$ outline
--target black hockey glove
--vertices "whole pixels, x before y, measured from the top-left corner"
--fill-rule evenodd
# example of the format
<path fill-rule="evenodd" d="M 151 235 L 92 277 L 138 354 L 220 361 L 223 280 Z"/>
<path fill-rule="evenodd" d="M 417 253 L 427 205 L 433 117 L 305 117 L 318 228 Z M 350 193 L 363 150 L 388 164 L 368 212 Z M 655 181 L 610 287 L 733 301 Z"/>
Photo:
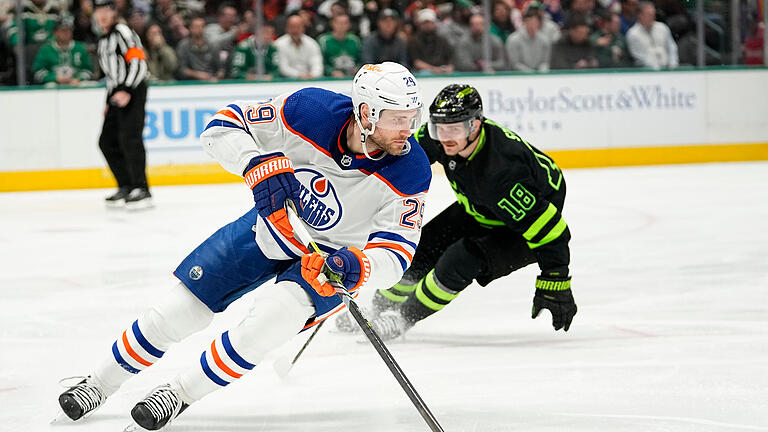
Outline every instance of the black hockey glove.
<path fill-rule="evenodd" d="M 571 278 L 551 277 L 541 275 L 537 277 L 536 284 L 536 290 L 533 301 L 532 314 L 533 320 L 538 316 L 542 309 L 548 309 L 552 316 L 553 326 L 556 331 L 562 328 L 567 332 L 571 324 L 573 318 L 577 312 L 577 308 L 570 288 Z"/>

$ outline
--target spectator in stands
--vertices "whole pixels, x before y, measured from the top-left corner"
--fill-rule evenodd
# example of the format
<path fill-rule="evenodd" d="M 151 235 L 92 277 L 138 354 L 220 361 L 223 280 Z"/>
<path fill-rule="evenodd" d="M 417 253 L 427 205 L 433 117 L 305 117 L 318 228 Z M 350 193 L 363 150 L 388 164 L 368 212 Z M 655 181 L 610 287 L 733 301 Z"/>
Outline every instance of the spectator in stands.
<path fill-rule="evenodd" d="M 626 34 L 628 50 L 635 60 L 636 65 L 656 70 L 663 69 L 673 69 L 677 67 L 679 62 L 677 46 L 667 25 L 655 20 L 656 12 L 654 4 L 646 1 L 640 2 L 637 22 Z"/>
<path fill-rule="evenodd" d="M 438 10 L 435 4 L 435 0 L 413 0 L 407 6 L 404 12 L 405 19 L 411 21 L 416 22 L 418 18 L 418 12 L 423 9 L 431 9 L 437 14 Z"/>
<path fill-rule="evenodd" d="M 437 34 L 437 14 L 431 9 L 422 9 L 417 14 L 416 22 L 418 30 L 411 38 L 408 45 L 409 56 L 412 62 L 413 69 L 415 73 L 428 74 L 449 74 L 453 72 L 454 66 L 452 62 L 453 56 L 453 49 L 447 40 L 441 36 Z"/>
<path fill-rule="evenodd" d="M 626 44 L 626 41 L 620 30 L 620 19 L 617 13 L 610 12 L 606 10 L 602 10 L 597 15 L 598 31 L 593 33 L 590 38 L 594 48 L 599 67 L 604 68 L 617 68 L 630 66 L 630 59 Z"/>
<path fill-rule="evenodd" d="M 621 32 L 624 36 L 628 32 L 631 27 L 636 24 L 638 10 L 639 0 L 621 0 L 621 12 L 620 16 L 621 28 Z"/>
<path fill-rule="evenodd" d="M 360 27 L 360 23 L 364 13 L 364 3 L 360 0 L 325 0 L 321 2 L 317 8 L 317 13 L 327 24 L 319 29 L 321 33 L 329 32 L 333 31 L 330 27 L 331 22 L 336 16 L 343 15 L 347 15 L 350 22 L 350 27 L 354 33 L 359 33 Z"/>
<path fill-rule="evenodd" d="M 407 66 L 408 62 L 407 57 L 407 47 L 405 42 L 397 33 L 399 22 L 399 15 L 394 9 L 384 9 L 378 14 L 377 29 L 363 40 L 362 57 L 362 63 L 367 64 L 374 64 L 389 61 L 395 62 Z"/>
<path fill-rule="evenodd" d="M 33 72 L 35 82 L 45 84 L 51 83 L 77 86 L 81 81 L 90 80 L 93 76 L 93 63 L 83 43 L 73 40 L 73 32 L 74 20 L 69 14 L 61 16 L 55 24 L 53 30 L 54 40 L 43 46 L 39 51 L 34 61 Z"/>
<path fill-rule="evenodd" d="M 490 27 L 490 32 L 494 34 L 504 41 L 515 31 L 515 27 L 511 19 L 511 9 L 503 0 L 496 0 L 493 4 L 492 15 L 492 19 Z"/>
<path fill-rule="evenodd" d="M 523 27 L 510 35 L 506 42 L 507 59 L 510 67 L 514 70 L 530 72 L 534 71 L 545 72 L 549 70 L 550 66 L 550 56 L 552 48 L 551 42 L 540 32 L 541 24 L 541 16 L 539 9 L 528 7 L 523 17 Z"/>
<path fill-rule="evenodd" d="M 222 51 L 231 52 L 239 39 L 240 36 L 248 31 L 248 23 L 244 21 L 240 22 L 237 10 L 231 4 L 223 4 L 219 9 L 217 13 L 216 22 L 209 24 L 205 27 L 205 36 L 208 42 L 214 46 L 217 50 Z"/>
<path fill-rule="evenodd" d="M 378 22 L 381 17 L 381 13 L 385 10 L 392 10 L 397 12 L 399 18 L 404 11 L 407 3 L 405 0 L 370 0 L 365 3 L 364 17 L 361 23 L 361 36 L 367 36 L 377 30 L 378 30 Z"/>
<path fill-rule="evenodd" d="M 537 1 L 531 1 L 526 7 L 523 13 L 523 17 L 527 13 L 529 9 L 538 11 L 541 23 L 541 26 L 538 33 L 539 33 L 544 37 L 552 44 L 556 43 L 561 38 L 561 30 L 559 25 L 555 22 L 542 4 Z M 560 5 L 558 1 L 556 5 Z M 552 1 L 550 5 L 554 4 Z"/>
<path fill-rule="evenodd" d="M 151 24 L 146 32 L 147 48 L 147 57 L 148 68 L 150 72 L 150 79 L 155 82 L 172 81 L 174 79 L 178 63 L 177 57 L 175 51 L 166 42 L 163 36 L 162 30 L 158 24 Z"/>
<path fill-rule="evenodd" d="M 29 46 L 36 45 L 39 50 L 40 45 L 47 42 L 52 39 L 53 28 L 56 21 L 61 12 L 57 3 L 50 0 L 32 0 L 23 2 L 22 16 L 22 20 L 24 28 L 24 43 Z M 16 18 L 14 16 L 9 19 L 9 27 L 6 33 L 11 45 L 14 46 L 18 44 L 18 31 Z"/>
<path fill-rule="evenodd" d="M 179 71 L 180 79 L 185 80 L 196 80 L 213 82 L 217 81 L 223 77 L 223 69 L 218 55 L 218 51 L 207 39 L 205 33 L 205 18 L 198 16 L 191 19 L 189 26 L 189 37 L 181 41 L 176 49 L 177 57 L 179 64 Z"/>
<path fill-rule="evenodd" d="M 322 76 L 323 70 L 323 59 L 321 50 L 317 42 L 305 34 L 305 22 L 299 15 L 291 15 L 286 22 L 286 34 L 277 39 L 274 44 L 277 51 L 278 66 L 281 75 L 288 78 L 307 79 L 313 79 Z"/>
<path fill-rule="evenodd" d="M 318 41 L 323 55 L 325 75 L 340 78 L 347 76 L 353 76 L 357 71 L 360 64 L 361 56 L 361 43 L 359 38 L 355 35 L 349 32 L 351 25 L 349 16 L 345 14 L 339 14 L 332 18 L 331 23 L 332 32 L 321 35 Z"/>
<path fill-rule="evenodd" d="M 570 7 L 565 13 L 565 23 L 572 16 L 578 15 L 582 17 L 592 32 L 597 29 L 593 13 L 593 10 L 595 6 L 595 0 L 572 0 Z"/>
<path fill-rule="evenodd" d="M 150 13 L 151 21 L 155 22 L 161 25 L 162 29 L 168 27 L 171 16 L 172 16 L 178 12 L 174 0 L 155 0 L 155 4 Z"/>
<path fill-rule="evenodd" d="M 146 45 L 146 32 L 148 24 L 148 20 L 146 15 L 141 9 L 135 8 L 130 13 L 127 22 L 128 26 L 135 31 L 140 38 L 142 42 L 142 44 Z"/>
<path fill-rule="evenodd" d="M 237 45 L 232 55 L 231 70 L 230 76 L 235 79 L 258 80 L 272 80 L 279 73 L 277 61 L 277 52 L 274 46 L 275 32 L 274 26 L 270 21 L 262 25 L 261 42 L 262 46 L 260 48 L 257 40 L 257 36 L 253 35 L 242 41 Z M 257 60 L 259 55 L 263 56 L 264 66 L 263 74 L 259 74 L 257 68 Z"/>
<path fill-rule="evenodd" d="M 176 13 L 170 17 L 166 26 L 160 25 L 163 29 L 163 35 L 169 45 L 174 48 L 178 46 L 179 42 L 189 36 L 189 31 L 183 19 L 180 14 Z"/>
<path fill-rule="evenodd" d="M 454 61 L 457 71 L 464 71 L 477 72 L 482 71 L 491 72 L 505 69 L 506 65 L 506 59 L 503 42 L 495 35 L 490 34 L 491 54 L 491 64 L 487 66 L 484 62 L 482 43 L 485 24 L 485 20 L 481 13 L 471 15 L 469 19 L 469 33 L 462 39 L 457 44 L 454 56 Z"/>
<path fill-rule="evenodd" d="M 584 17 L 579 14 L 572 14 L 566 19 L 565 26 L 566 33 L 562 39 L 552 47 L 550 66 L 553 69 L 577 69 L 594 68 L 598 66 L 597 59 L 595 58 L 593 48 L 589 40 L 590 29 Z"/>
<path fill-rule="evenodd" d="M 473 4 L 468 0 L 455 0 L 450 15 L 438 23 L 437 33 L 449 41 L 451 46 L 455 46 L 469 34 L 469 19 L 472 14 L 472 8 Z"/>
<path fill-rule="evenodd" d="M 84 43 L 92 56 L 95 54 L 98 37 L 94 31 L 94 27 L 91 20 L 91 16 L 93 11 L 93 3 L 89 0 L 75 0 L 70 9 L 74 17 L 73 39 Z"/>

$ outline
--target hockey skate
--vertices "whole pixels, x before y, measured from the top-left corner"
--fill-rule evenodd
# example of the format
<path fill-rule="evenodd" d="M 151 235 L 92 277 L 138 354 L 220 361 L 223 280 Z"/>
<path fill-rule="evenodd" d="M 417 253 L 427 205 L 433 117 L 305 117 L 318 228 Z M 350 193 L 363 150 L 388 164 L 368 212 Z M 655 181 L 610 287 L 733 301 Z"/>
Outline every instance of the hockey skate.
<path fill-rule="evenodd" d="M 79 420 L 101 406 L 106 399 L 104 392 L 100 385 L 94 381 L 91 377 L 71 377 L 61 381 L 63 384 L 66 380 L 73 379 L 81 379 L 81 381 L 61 394 L 58 399 L 62 412 L 73 421 Z"/>
<path fill-rule="evenodd" d="M 341 333 L 359 333 L 362 331 L 351 315 L 345 311 L 340 312 L 335 320 L 336 330 Z M 370 309 L 361 307 L 361 313 L 370 321 L 379 316 L 379 312 L 375 309 Z"/>
<path fill-rule="evenodd" d="M 125 204 L 126 198 L 129 194 L 131 190 L 129 187 L 119 187 L 117 192 L 105 198 L 105 204 L 107 208 L 122 208 Z"/>
<path fill-rule="evenodd" d="M 392 340 L 401 336 L 413 326 L 408 320 L 407 321 L 399 311 L 388 311 L 382 313 L 376 318 L 369 321 L 372 329 L 376 332 L 383 341 L 387 341 Z"/>
<path fill-rule="evenodd" d="M 142 400 L 135 405 L 131 411 L 131 416 L 136 424 L 127 426 L 126 431 L 138 431 L 142 430 L 135 427 L 137 425 L 144 430 L 159 430 L 165 427 L 174 419 L 186 409 L 189 405 L 182 401 L 178 393 L 168 384 L 164 384 L 155 388 Z"/>
<path fill-rule="evenodd" d="M 147 209 L 153 207 L 152 197 L 148 189 L 144 188 L 134 188 L 125 198 L 125 206 L 127 210 L 138 210 Z"/>

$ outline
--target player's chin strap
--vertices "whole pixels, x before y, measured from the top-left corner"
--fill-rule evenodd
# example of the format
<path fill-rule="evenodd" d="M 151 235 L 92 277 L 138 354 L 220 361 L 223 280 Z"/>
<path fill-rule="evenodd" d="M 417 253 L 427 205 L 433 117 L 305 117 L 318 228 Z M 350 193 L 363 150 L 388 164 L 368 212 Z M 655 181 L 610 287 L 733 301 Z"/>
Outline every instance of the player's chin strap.
<path fill-rule="evenodd" d="M 360 129 L 361 133 L 361 143 L 364 154 L 367 158 L 371 160 L 376 161 L 383 159 L 388 153 L 382 151 L 382 155 L 377 158 L 372 157 L 368 152 L 367 147 L 367 138 L 374 133 L 375 129 L 375 122 L 369 116 L 369 120 L 371 123 L 371 130 L 364 129 L 357 114 L 355 118 L 357 124 Z"/>

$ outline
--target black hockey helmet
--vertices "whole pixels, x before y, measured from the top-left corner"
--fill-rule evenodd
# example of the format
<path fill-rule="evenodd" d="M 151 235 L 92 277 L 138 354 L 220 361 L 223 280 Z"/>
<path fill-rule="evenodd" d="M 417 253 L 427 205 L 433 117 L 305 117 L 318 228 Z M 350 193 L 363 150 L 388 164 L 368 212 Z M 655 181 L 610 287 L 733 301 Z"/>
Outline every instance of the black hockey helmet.
<path fill-rule="evenodd" d="M 479 92 L 472 86 L 465 84 L 450 84 L 442 89 L 435 98 L 429 108 L 430 121 L 433 123 L 454 123 L 483 117 L 482 101 Z"/>
<path fill-rule="evenodd" d="M 430 137 L 438 141 L 462 141 L 469 138 L 476 129 L 474 120 L 483 118 L 482 102 L 479 93 L 474 87 L 464 84 L 451 84 L 442 89 L 435 98 L 429 108 L 429 115 L 428 130 Z"/>

